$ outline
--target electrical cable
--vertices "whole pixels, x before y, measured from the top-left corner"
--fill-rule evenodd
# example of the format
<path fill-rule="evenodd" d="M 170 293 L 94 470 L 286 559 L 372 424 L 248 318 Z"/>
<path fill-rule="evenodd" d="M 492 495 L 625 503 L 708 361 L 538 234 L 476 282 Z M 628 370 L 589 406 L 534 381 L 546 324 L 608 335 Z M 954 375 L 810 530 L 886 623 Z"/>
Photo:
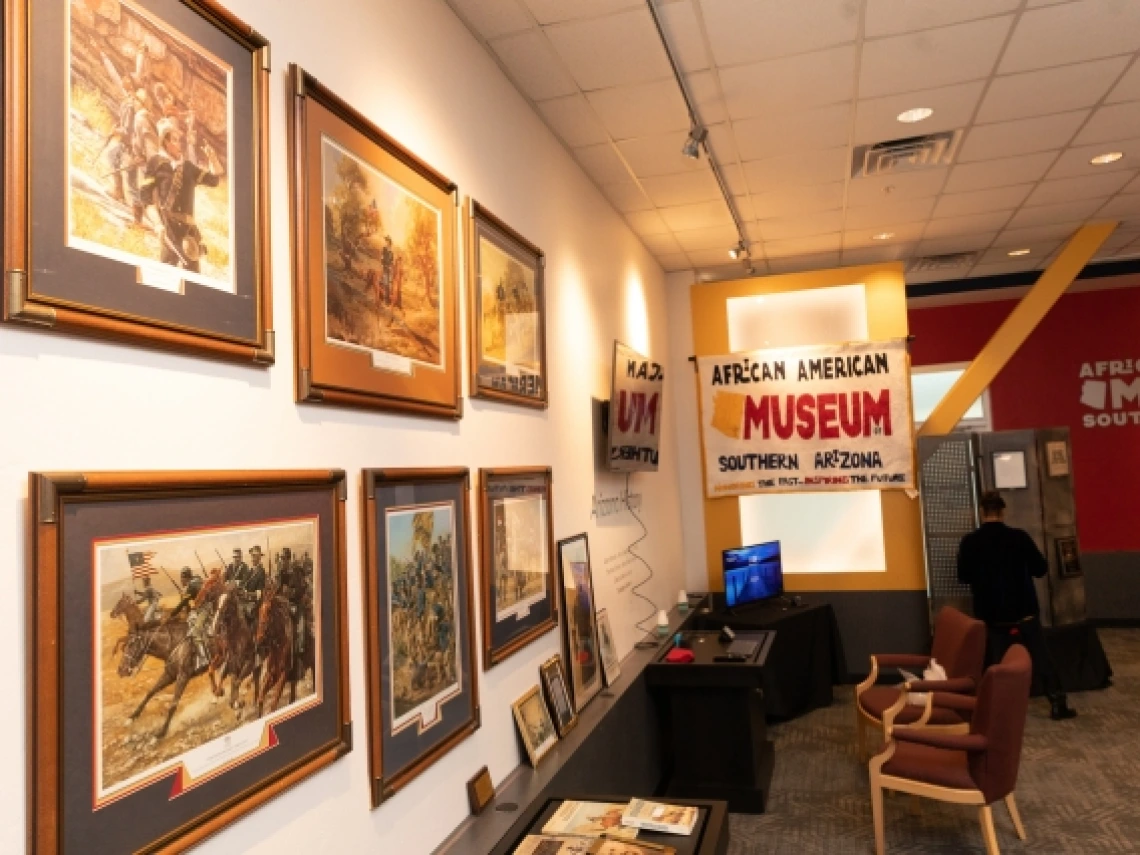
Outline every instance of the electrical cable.
<path fill-rule="evenodd" d="M 642 625 L 648 621 L 654 619 L 658 611 L 658 606 L 646 596 L 640 593 L 639 589 L 650 582 L 654 576 L 653 568 L 644 558 L 633 551 L 636 546 L 648 538 L 649 530 L 639 516 L 634 512 L 630 499 L 630 486 L 632 473 L 628 473 L 624 492 L 624 499 L 626 507 L 630 514 L 642 529 L 642 535 L 628 546 L 625 551 L 634 558 L 644 564 L 650 575 L 631 588 L 631 593 L 651 606 L 651 614 L 634 625 L 636 628 L 644 632 L 650 632 Z"/>

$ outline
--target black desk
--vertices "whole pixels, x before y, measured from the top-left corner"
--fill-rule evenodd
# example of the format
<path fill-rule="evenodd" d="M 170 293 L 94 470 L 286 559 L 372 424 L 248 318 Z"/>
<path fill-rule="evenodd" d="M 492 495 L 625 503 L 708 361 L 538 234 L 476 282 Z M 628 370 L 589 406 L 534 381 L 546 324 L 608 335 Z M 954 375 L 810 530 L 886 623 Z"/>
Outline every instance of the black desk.
<path fill-rule="evenodd" d="M 659 802 L 698 807 L 698 822 L 691 835 L 678 835 L 639 831 L 637 841 L 674 847 L 678 855 L 726 855 L 729 841 L 728 804 L 722 801 L 693 799 L 678 800 L 660 799 Z M 491 851 L 490 855 L 510 855 L 528 834 L 537 834 L 562 803 L 567 800 L 613 803 L 628 803 L 631 796 L 587 795 L 569 796 L 551 796 L 532 805 L 513 827 L 508 835 Z"/>
<path fill-rule="evenodd" d="M 764 683 L 765 663 L 773 644 L 773 632 L 738 632 L 738 639 L 759 641 L 758 651 L 749 662 L 715 662 L 714 657 L 723 653 L 726 646 L 718 639 L 718 632 L 685 632 L 684 637 L 695 655 L 695 662 L 675 665 L 664 661 L 668 647 L 646 669 L 645 678 L 661 710 L 664 726 L 667 761 L 666 796 L 676 799 L 709 798 L 726 800 L 732 812 L 759 813 L 764 812 L 774 767 L 774 746 L 766 737 Z"/>
<path fill-rule="evenodd" d="M 726 624 L 736 630 L 775 630 L 776 637 L 764 670 L 764 689 L 767 715 L 772 720 L 787 720 L 818 708 L 829 706 L 833 700 L 832 686 L 847 682 L 847 667 L 841 638 L 833 609 L 829 604 L 810 604 L 784 608 L 776 601 L 752 604 L 731 615 L 723 609 L 723 594 L 712 594 L 713 610 L 706 614 L 697 614 L 694 629 L 718 630 Z"/>

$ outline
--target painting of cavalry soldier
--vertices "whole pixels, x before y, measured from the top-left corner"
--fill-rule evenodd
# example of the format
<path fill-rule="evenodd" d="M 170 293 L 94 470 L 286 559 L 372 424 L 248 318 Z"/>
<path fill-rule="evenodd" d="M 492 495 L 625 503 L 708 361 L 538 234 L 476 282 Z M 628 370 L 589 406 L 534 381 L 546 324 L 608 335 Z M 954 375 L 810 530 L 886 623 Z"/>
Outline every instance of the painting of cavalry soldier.
<path fill-rule="evenodd" d="M 178 763 L 180 758 L 245 725 L 300 703 L 319 702 L 318 646 L 319 572 L 314 559 L 315 521 L 305 520 L 255 526 L 201 530 L 101 544 L 96 550 L 97 600 L 96 711 L 100 733 L 97 783 L 103 799 Z"/>

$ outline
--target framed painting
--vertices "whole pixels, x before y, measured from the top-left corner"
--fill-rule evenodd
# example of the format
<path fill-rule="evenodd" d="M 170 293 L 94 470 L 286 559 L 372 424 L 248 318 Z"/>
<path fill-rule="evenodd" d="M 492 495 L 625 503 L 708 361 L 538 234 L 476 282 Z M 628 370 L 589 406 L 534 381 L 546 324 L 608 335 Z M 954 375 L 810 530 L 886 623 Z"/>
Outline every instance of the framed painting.
<path fill-rule="evenodd" d="M 468 526 L 469 470 L 465 469 L 400 470 L 374 469 L 364 471 L 365 585 L 370 762 L 373 807 L 391 797 L 479 728 L 480 720 L 475 664 L 473 585 Z"/>
<path fill-rule="evenodd" d="M 564 737 L 577 723 L 578 718 L 572 704 L 560 655 L 556 653 L 540 667 L 541 680 L 559 737 Z"/>
<path fill-rule="evenodd" d="M 180 852 L 344 755 L 351 747 L 345 607 L 344 472 L 33 473 L 29 490 L 33 529 L 29 592 L 30 839 L 36 853 L 83 852 L 89 854 Z"/>
<path fill-rule="evenodd" d="M 558 542 L 558 557 L 564 608 L 564 633 L 565 655 L 575 711 L 580 711 L 602 689 L 603 677 L 600 659 L 595 604 L 587 535 L 582 533 Z"/>
<path fill-rule="evenodd" d="M 511 706 L 528 757 L 532 766 L 536 768 L 541 760 L 558 741 L 558 735 L 540 690 L 540 686 L 535 685 Z"/>
<path fill-rule="evenodd" d="M 414 156 L 301 68 L 291 66 L 291 167 L 297 400 L 390 410 L 454 419 L 461 418 L 457 253 L 458 191 L 454 184 Z"/>
<path fill-rule="evenodd" d="M 612 686 L 620 676 L 620 663 L 607 610 L 603 608 L 597 611 L 597 622 L 600 653 L 606 686 Z"/>
<path fill-rule="evenodd" d="M 4 319 L 42 328 L 121 339 L 239 361 L 274 362 L 270 276 L 268 180 L 268 118 L 269 44 L 214 0 L 11 0 L 5 4 L 7 101 L 5 106 Z"/>
<path fill-rule="evenodd" d="M 483 665 L 487 670 L 555 627 L 557 623 L 557 596 L 553 581 L 554 548 L 551 501 L 552 485 L 551 468 L 480 469 L 479 505 L 481 522 L 482 584 L 481 588 Z"/>
<path fill-rule="evenodd" d="M 489 399 L 544 409 L 548 402 L 546 356 L 546 295 L 544 279 L 545 254 L 472 198 L 469 211 L 468 260 L 469 293 L 470 395 Z"/>

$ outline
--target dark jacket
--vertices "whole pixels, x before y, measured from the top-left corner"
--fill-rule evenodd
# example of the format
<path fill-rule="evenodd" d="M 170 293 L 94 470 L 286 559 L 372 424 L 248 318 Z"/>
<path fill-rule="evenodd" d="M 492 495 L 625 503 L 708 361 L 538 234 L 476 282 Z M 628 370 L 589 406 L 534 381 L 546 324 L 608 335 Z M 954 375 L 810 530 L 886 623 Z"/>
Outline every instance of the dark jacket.
<path fill-rule="evenodd" d="M 1047 561 L 1030 535 L 1023 530 L 1010 527 L 1001 522 L 985 522 L 980 528 L 964 537 L 959 547 L 957 563 L 959 581 L 970 586 L 973 594 L 975 617 L 987 623 L 1013 623 L 1028 617 L 1040 617 L 1040 610 L 1033 579 L 1045 576 L 1048 569 Z"/>

